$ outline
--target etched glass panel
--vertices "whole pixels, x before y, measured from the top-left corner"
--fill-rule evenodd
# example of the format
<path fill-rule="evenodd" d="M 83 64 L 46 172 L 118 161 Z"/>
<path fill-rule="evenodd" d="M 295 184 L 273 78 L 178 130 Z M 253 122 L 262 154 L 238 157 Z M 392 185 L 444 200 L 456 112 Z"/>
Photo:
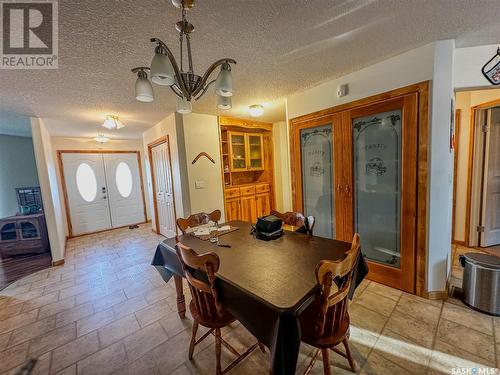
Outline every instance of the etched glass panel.
<path fill-rule="evenodd" d="M 76 173 L 76 182 L 77 188 L 82 198 L 87 202 L 92 202 L 95 200 L 97 193 L 97 182 L 95 174 L 92 168 L 89 164 L 85 163 L 81 163 L 78 167 Z"/>
<path fill-rule="evenodd" d="M 401 212 L 401 181 L 402 167 L 401 160 L 402 110 L 395 110 L 353 120 L 353 131 L 355 202 L 355 230 L 360 234 L 362 241 L 362 251 L 369 260 L 400 268 L 400 234 Z"/>
<path fill-rule="evenodd" d="M 124 162 L 120 162 L 116 169 L 115 178 L 117 189 L 120 195 L 124 198 L 128 198 L 132 192 L 133 182 L 132 174 L 130 169 L 128 165 Z"/>
<path fill-rule="evenodd" d="M 334 210 L 333 191 L 333 154 L 332 131 L 332 124 L 300 130 L 301 153 L 302 159 L 302 181 L 304 214 L 307 216 L 311 215 L 315 217 L 314 235 L 329 238 L 334 238 L 335 234 L 334 229 L 334 218 L 333 214 Z"/>

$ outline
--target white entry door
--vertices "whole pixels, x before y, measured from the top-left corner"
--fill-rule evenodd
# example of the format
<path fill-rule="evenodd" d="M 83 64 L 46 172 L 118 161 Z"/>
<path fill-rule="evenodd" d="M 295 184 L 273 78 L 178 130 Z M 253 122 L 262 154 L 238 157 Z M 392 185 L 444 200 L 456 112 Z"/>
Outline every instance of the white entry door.
<path fill-rule="evenodd" d="M 72 236 L 88 233 L 139 223 L 145 221 L 144 204 L 142 197 L 142 187 L 138 161 L 136 153 L 63 153 L 62 157 L 64 176 L 67 194 L 67 201 L 71 225 L 71 232 Z"/>
<path fill-rule="evenodd" d="M 108 191 L 108 195 L 112 225 L 114 227 L 119 227 L 139 223 L 145 221 L 144 204 L 142 197 L 141 178 L 139 168 L 137 154 L 125 153 L 110 153 L 108 154 L 103 154 L 104 162 L 104 166 Z"/>
<path fill-rule="evenodd" d="M 155 195 L 157 211 L 158 227 L 161 234 L 170 238 L 176 236 L 175 210 L 171 171 L 171 165 L 168 150 L 168 143 L 165 142 L 157 146 L 156 146 L 151 149 L 152 159 L 152 170 L 154 171 Z"/>
<path fill-rule="evenodd" d="M 487 110 L 487 119 L 488 129 L 485 140 L 484 176 L 483 185 L 481 220 L 483 231 L 480 236 L 480 243 L 482 247 L 492 246 L 500 244 L 500 108 L 495 108 Z"/>
<path fill-rule="evenodd" d="M 62 156 L 63 166 L 71 224 L 72 234 L 75 235 L 103 230 L 111 228 L 111 220 L 107 195 L 106 177 L 104 172 L 102 154 L 82 154 L 64 153 Z"/>

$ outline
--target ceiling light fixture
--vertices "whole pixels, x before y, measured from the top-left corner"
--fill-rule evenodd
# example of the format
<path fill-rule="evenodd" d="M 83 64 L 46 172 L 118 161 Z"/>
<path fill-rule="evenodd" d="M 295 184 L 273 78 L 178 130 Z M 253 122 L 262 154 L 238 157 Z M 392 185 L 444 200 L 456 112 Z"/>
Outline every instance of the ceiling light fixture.
<path fill-rule="evenodd" d="M 105 143 L 109 142 L 111 140 L 103 134 L 99 134 L 93 139 L 96 141 L 102 144 Z"/>
<path fill-rule="evenodd" d="M 186 12 L 193 8 L 195 0 L 171 0 L 174 6 L 181 9 L 182 19 L 175 24 L 180 36 L 180 67 L 171 51 L 163 41 L 157 38 L 152 38 L 151 42 L 155 44 L 155 53 L 150 67 L 136 67 L 131 70 L 138 76 L 135 87 L 135 96 L 138 101 L 145 102 L 150 102 L 154 100 L 153 88 L 148 78 L 148 72 L 152 82 L 161 86 L 169 86 L 178 99 L 176 108 L 178 113 L 185 114 L 192 112 L 192 100 L 199 100 L 206 92 L 210 85 L 214 84 L 215 92 L 219 97 L 217 107 L 221 109 L 231 109 L 231 101 L 219 99 L 222 97 L 231 97 L 233 93 L 233 88 L 231 70 L 231 64 L 236 64 L 236 60 L 229 58 L 223 58 L 213 63 L 202 76 L 195 74 L 193 70 L 192 55 L 190 40 L 194 27 L 186 18 Z M 216 79 L 209 81 L 211 75 L 220 65 L 220 71 Z M 184 70 L 184 50 L 187 55 L 187 66 Z"/>
<path fill-rule="evenodd" d="M 105 120 L 103 124 L 101 125 L 104 127 L 111 130 L 114 129 L 120 129 L 124 127 L 125 127 L 124 123 L 120 120 L 118 116 L 114 115 L 107 115 Z"/>
<path fill-rule="evenodd" d="M 248 109 L 250 116 L 254 117 L 258 117 L 262 116 L 264 112 L 264 108 L 263 106 L 259 104 L 257 104 L 249 106 L 249 109 Z"/>

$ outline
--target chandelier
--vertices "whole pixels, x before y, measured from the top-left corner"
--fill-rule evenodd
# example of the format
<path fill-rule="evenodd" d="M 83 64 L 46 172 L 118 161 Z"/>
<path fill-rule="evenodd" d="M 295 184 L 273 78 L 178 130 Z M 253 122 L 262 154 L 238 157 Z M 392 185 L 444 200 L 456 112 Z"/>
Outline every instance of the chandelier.
<path fill-rule="evenodd" d="M 150 67 L 137 67 L 131 70 L 137 77 L 135 88 L 135 95 L 137 100 L 143 102 L 151 102 L 155 99 L 151 81 L 160 86 L 169 86 L 172 91 L 178 98 L 176 109 L 178 113 L 187 114 L 192 112 L 192 101 L 200 99 L 207 91 L 210 86 L 215 83 L 214 88 L 218 98 L 217 105 L 218 109 L 228 109 L 232 107 L 231 97 L 233 93 L 231 70 L 231 64 L 236 64 L 236 61 L 230 58 L 223 58 L 213 63 L 202 76 L 195 74 L 193 70 L 191 46 L 190 42 L 191 34 L 194 30 L 194 26 L 186 18 L 186 12 L 193 8 L 195 0 L 172 0 L 173 5 L 181 10 L 182 19 L 176 23 L 176 29 L 179 33 L 180 55 L 179 65 L 168 46 L 161 40 L 153 37 L 151 41 L 155 45 L 153 58 Z M 216 79 L 210 81 L 210 75 L 220 66 L 220 71 Z M 187 66 L 183 63 L 187 54 Z"/>

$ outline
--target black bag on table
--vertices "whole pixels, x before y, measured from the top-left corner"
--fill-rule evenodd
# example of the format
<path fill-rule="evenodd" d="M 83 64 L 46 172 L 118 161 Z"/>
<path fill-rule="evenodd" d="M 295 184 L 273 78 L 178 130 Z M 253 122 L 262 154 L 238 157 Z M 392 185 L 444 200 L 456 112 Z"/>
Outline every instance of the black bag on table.
<path fill-rule="evenodd" d="M 268 241 L 281 237 L 283 233 L 282 227 L 283 221 L 279 218 L 273 215 L 266 215 L 258 218 L 255 226 L 252 231 L 256 238 Z"/>

